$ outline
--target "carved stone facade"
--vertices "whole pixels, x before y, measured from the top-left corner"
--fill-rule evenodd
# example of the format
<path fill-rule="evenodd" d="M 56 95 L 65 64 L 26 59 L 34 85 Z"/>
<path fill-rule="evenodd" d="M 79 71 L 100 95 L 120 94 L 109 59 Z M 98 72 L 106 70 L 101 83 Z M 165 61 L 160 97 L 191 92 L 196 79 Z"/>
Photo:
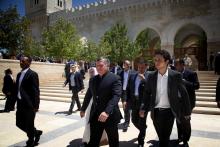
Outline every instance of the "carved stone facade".
<path fill-rule="evenodd" d="M 218 0 L 103 0 L 94 3 L 76 7 L 66 7 L 63 9 L 58 11 L 53 7 L 57 0 L 39 0 L 46 5 L 41 7 L 45 12 L 35 14 L 27 12 L 28 17 L 34 20 L 32 25 L 33 35 L 39 37 L 40 31 L 36 31 L 36 27 L 41 28 L 55 23 L 57 19 L 64 18 L 72 23 L 77 27 L 78 31 L 81 36 L 93 41 L 98 42 L 100 38 L 110 27 L 118 22 L 126 24 L 128 28 L 129 37 L 133 40 L 135 40 L 140 32 L 146 29 L 150 29 L 157 33 L 156 36 L 160 38 L 161 48 L 168 50 L 173 55 L 175 48 L 188 47 L 183 45 L 190 41 L 189 37 L 193 38 L 197 37 L 197 42 L 200 38 L 204 38 L 207 45 L 205 56 L 208 58 L 211 51 L 215 52 L 220 51 L 220 1 Z"/>

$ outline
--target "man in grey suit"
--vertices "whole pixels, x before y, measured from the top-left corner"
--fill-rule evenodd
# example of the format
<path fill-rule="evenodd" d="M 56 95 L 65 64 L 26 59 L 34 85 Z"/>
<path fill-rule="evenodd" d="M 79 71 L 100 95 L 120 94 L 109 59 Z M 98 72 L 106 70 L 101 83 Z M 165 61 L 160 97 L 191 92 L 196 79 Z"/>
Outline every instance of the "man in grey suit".
<path fill-rule="evenodd" d="M 35 128 L 34 123 L 36 112 L 37 112 L 39 108 L 40 98 L 39 81 L 38 74 L 32 70 L 30 68 L 31 61 L 32 61 L 30 57 L 22 57 L 20 60 L 20 66 L 22 70 L 17 76 L 16 82 L 17 100 L 16 124 L 16 126 L 22 130 L 26 133 L 28 137 L 28 141 L 26 142 L 26 146 L 28 147 L 32 147 L 36 145 L 37 145 L 41 135 L 42 135 L 42 131 Z"/>
<path fill-rule="evenodd" d="M 151 115 L 155 129 L 159 138 L 160 143 L 160 147 L 169 147 L 169 138 L 172 131 L 173 126 L 175 117 L 178 122 L 182 116 L 190 120 L 191 110 L 188 94 L 185 87 L 184 87 L 182 79 L 181 74 L 168 68 L 169 60 L 170 62 L 171 57 L 168 51 L 164 50 L 156 50 L 154 58 L 155 66 L 157 70 L 149 74 L 145 85 L 145 89 L 143 98 L 143 102 L 140 109 L 140 117 L 144 117 L 146 112 L 151 111 Z"/>

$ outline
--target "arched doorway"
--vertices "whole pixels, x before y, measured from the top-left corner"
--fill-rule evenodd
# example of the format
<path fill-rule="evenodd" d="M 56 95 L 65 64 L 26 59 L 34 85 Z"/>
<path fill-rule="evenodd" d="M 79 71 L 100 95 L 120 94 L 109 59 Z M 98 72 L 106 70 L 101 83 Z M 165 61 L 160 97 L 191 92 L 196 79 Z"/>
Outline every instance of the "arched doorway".
<path fill-rule="evenodd" d="M 150 64 L 152 63 L 153 65 L 152 61 L 151 63 L 154 53 L 154 52 L 156 49 L 160 49 L 161 47 L 161 40 L 159 34 L 154 30 L 150 28 L 147 28 L 145 29 L 138 34 L 135 41 L 138 46 L 141 47 L 142 50 L 140 55 L 135 59 L 135 63 L 134 65 L 136 68 L 136 64 L 140 58 L 144 58 L 146 61 L 147 59 Z"/>
<path fill-rule="evenodd" d="M 195 70 L 207 70 L 207 39 L 205 31 L 199 26 L 194 24 L 188 24 L 180 28 L 175 37 L 174 42 L 174 54 L 175 58 L 183 58 L 185 54 L 188 54 L 191 58 L 193 62 L 193 64 L 192 68 Z"/>

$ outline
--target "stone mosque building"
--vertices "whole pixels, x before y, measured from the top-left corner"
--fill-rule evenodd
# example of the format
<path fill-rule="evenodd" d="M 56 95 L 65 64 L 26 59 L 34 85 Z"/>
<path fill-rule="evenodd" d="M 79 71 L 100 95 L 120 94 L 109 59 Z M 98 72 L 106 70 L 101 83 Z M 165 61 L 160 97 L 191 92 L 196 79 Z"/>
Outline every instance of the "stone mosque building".
<path fill-rule="evenodd" d="M 150 34 L 150 48 L 146 54 L 152 54 L 155 49 L 159 48 L 168 50 L 174 57 L 182 57 L 187 53 L 197 65 L 196 65 L 199 70 L 206 70 L 210 52 L 217 53 L 220 49 L 220 0 L 98 0 L 97 2 L 76 7 L 72 7 L 72 0 L 25 0 L 26 15 L 31 21 L 32 36 L 37 40 L 41 40 L 41 33 L 44 27 L 46 27 L 56 22 L 59 18 L 63 18 L 73 23 L 76 27 L 80 35 L 84 38 L 98 42 L 101 36 L 116 23 L 122 23 L 126 25 L 128 29 L 128 34 L 131 40 L 135 40 L 141 32 L 149 30 Z"/>

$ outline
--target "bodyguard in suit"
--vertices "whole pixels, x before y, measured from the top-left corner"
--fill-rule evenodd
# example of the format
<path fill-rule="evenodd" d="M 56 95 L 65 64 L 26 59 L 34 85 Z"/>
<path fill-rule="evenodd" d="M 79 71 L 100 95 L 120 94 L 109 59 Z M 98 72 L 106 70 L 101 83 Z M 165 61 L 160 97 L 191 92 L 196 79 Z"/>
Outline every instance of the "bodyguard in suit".
<path fill-rule="evenodd" d="M 175 117 L 178 122 L 180 122 L 181 117 L 185 117 L 185 119 L 190 119 L 191 109 L 188 95 L 182 79 L 181 74 L 168 68 L 168 65 L 171 58 L 169 52 L 165 50 L 156 50 L 154 58 L 155 66 L 157 70 L 149 74 L 146 82 L 145 87 L 143 102 L 140 109 L 140 117 L 144 117 L 145 112 L 151 111 L 151 115 L 155 129 L 159 138 L 160 143 L 160 147 L 169 147 L 169 138 L 173 127 L 174 119 Z"/>
<path fill-rule="evenodd" d="M 126 98 L 126 102 L 130 105 L 132 112 L 131 114 L 132 118 L 131 117 L 132 122 L 137 129 L 139 130 L 138 141 L 138 147 L 143 147 L 144 145 L 144 140 L 145 138 L 147 125 L 146 124 L 147 112 L 145 113 L 143 117 L 141 117 L 139 116 L 139 112 L 141 104 L 143 98 L 144 86 L 146 83 L 146 79 L 149 73 L 147 71 L 147 64 L 144 60 L 140 60 L 138 64 L 138 72 L 131 74 L 128 81 Z"/>
<path fill-rule="evenodd" d="M 189 69 L 186 69 L 185 67 L 184 60 L 182 59 L 179 59 L 175 60 L 175 66 L 176 70 L 182 74 L 183 83 L 185 86 L 188 93 L 191 107 L 191 112 L 195 106 L 196 98 L 195 90 L 199 89 L 200 86 L 198 78 L 197 73 Z M 178 138 L 180 143 L 182 140 L 184 144 L 186 147 L 187 145 L 191 135 L 191 128 L 190 119 L 188 120 L 186 120 L 183 116 L 180 123 L 177 122 Z"/>
<path fill-rule="evenodd" d="M 75 64 L 74 63 L 71 67 L 72 72 L 68 75 L 67 79 L 64 83 L 63 87 L 65 87 L 69 82 L 69 90 L 73 91 L 72 92 L 72 99 L 71 104 L 69 109 L 69 113 L 71 114 L 73 110 L 75 103 L 76 102 L 78 109 L 77 108 L 78 112 L 81 108 L 81 105 L 79 99 L 78 92 L 82 90 L 83 88 L 84 90 L 84 86 L 82 77 L 80 73 L 76 71 L 76 69 L 77 65 Z"/>
<path fill-rule="evenodd" d="M 80 113 L 81 117 L 84 117 L 86 108 L 89 104 L 91 97 L 93 101 L 90 113 L 90 120 L 89 118 L 91 134 L 90 135 L 90 140 L 87 146 L 88 147 L 98 147 L 104 129 L 106 132 L 108 137 L 109 145 L 111 147 L 119 147 L 119 140 L 118 129 L 117 125 L 122 117 L 119 109 L 118 104 L 121 94 L 122 89 L 121 84 L 120 77 L 110 72 L 109 71 L 109 66 L 110 64 L 108 59 L 104 58 L 99 58 L 96 62 L 96 66 L 98 73 L 99 74 L 90 79 L 89 84 Z"/>
<path fill-rule="evenodd" d="M 16 123 L 17 127 L 24 131 L 27 135 L 28 136 L 28 140 L 26 143 L 27 147 L 31 147 L 37 145 L 41 135 L 42 135 L 42 131 L 35 128 L 34 123 L 36 112 L 38 111 L 39 107 L 40 100 L 39 95 L 40 97 L 39 83 L 38 74 L 34 71 L 30 69 L 31 59 L 30 57 L 22 57 L 20 60 L 20 66 L 22 70 L 17 76 L 16 82 L 17 96 L 17 106 L 16 119 Z"/>
<path fill-rule="evenodd" d="M 120 73 L 119 74 L 121 80 L 122 86 L 122 92 L 121 99 L 123 107 L 124 115 L 124 117 L 125 121 L 123 125 L 123 132 L 126 132 L 130 122 L 130 113 L 131 107 L 130 109 L 130 104 L 125 101 L 126 97 L 126 91 L 128 83 L 128 80 L 130 76 L 134 71 L 133 72 L 130 68 L 131 66 L 130 61 L 126 60 L 125 60 L 123 64 L 123 71 Z"/>
<path fill-rule="evenodd" d="M 117 62 L 115 63 L 113 63 L 113 65 L 110 71 L 111 72 L 117 75 L 118 75 L 122 72 L 122 68 L 119 66 Z"/>
<path fill-rule="evenodd" d="M 16 102 L 15 93 L 15 82 L 12 75 L 12 70 L 10 69 L 6 69 L 5 72 L 4 80 L 3 85 L 2 91 L 5 95 L 7 99 L 6 100 L 4 111 L 5 112 L 9 112 L 14 110 L 15 102 Z"/>

